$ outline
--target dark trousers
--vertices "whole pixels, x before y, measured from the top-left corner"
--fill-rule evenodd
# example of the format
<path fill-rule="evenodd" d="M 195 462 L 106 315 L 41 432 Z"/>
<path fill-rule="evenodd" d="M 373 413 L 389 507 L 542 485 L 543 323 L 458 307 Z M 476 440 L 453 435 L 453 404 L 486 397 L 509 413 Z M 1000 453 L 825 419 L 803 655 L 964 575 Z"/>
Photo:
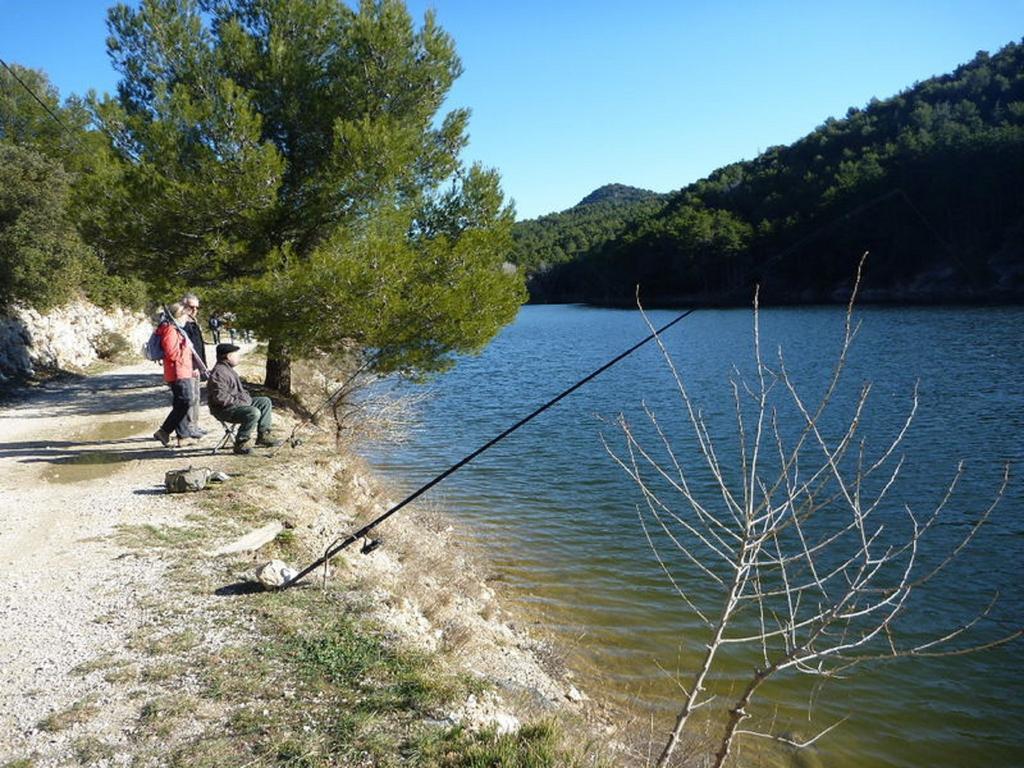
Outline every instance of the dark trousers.
<path fill-rule="evenodd" d="M 223 422 L 236 423 L 240 425 L 236 435 L 236 443 L 243 443 L 250 439 L 254 426 L 257 430 L 258 435 L 264 435 L 270 432 L 272 424 L 272 404 L 269 398 L 263 396 L 253 397 L 251 405 L 239 405 L 224 409 L 210 410 L 214 417 Z"/>
<path fill-rule="evenodd" d="M 201 399 L 200 378 L 193 378 L 188 380 L 190 388 L 190 405 L 188 411 L 176 428 L 178 437 L 182 438 L 191 436 L 192 433 L 200 428 L 199 421 Z"/>
<path fill-rule="evenodd" d="M 188 412 L 192 402 L 192 385 L 190 379 L 181 379 L 169 384 L 172 394 L 172 409 L 160 429 L 169 434 L 175 430 Z"/>

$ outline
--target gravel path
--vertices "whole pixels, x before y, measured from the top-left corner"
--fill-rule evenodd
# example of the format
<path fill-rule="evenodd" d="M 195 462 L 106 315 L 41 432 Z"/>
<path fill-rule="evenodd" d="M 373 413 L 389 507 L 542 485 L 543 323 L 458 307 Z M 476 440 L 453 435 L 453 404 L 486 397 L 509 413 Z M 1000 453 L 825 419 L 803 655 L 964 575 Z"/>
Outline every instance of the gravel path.
<path fill-rule="evenodd" d="M 192 511 L 188 498 L 166 496 L 160 490 L 164 472 L 203 457 L 199 463 L 208 465 L 214 430 L 200 445 L 176 451 L 162 448 L 150 435 L 169 409 L 169 395 L 154 364 L 142 363 L 79 379 L 51 383 L 14 405 L 0 408 L 0 763 L 31 758 L 33 766 L 75 765 L 85 736 L 114 744 L 128 740 L 140 703 L 128 699 L 122 687 L 105 679 L 100 660 L 122 653 L 132 637 L 149 623 L 165 565 L 158 552 L 141 556 L 124 550 L 113 535 L 122 524 L 175 524 Z M 45 719 L 77 705 L 91 708 L 90 718 L 66 717 L 64 727 L 43 726 Z"/>
<path fill-rule="evenodd" d="M 0 408 L 0 767 L 163 765 L 167 742 L 151 728 L 162 715 L 147 704 L 164 688 L 177 686 L 189 675 L 187 656 L 183 675 L 155 678 L 152 674 L 167 657 L 153 658 L 152 643 L 179 634 L 201 636 L 204 646 L 214 647 L 234 630 L 217 624 L 210 596 L 168 591 L 170 566 L 180 567 L 171 535 L 158 547 L 149 536 L 173 526 L 194 525 L 201 512 L 190 495 L 168 496 L 162 490 L 164 472 L 191 464 L 233 470 L 231 455 L 210 456 L 220 428 L 207 414 L 205 426 L 212 431 L 200 444 L 178 450 L 164 449 L 151 436 L 169 408 L 169 396 L 156 365 L 143 363 L 41 387 L 22 401 Z M 408 516 L 387 523 L 388 547 L 359 562 L 360 589 L 375 607 L 374 617 L 414 648 L 448 649 L 447 661 L 512 693 L 529 714 L 565 704 L 578 707 L 585 697 L 542 664 L 543 646 L 510 625 L 470 557 L 448 539 L 452 524 Z M 378 514 L 393 503 L 352 458 L 314 452 L 247 491 L 316 538 L 339 526 L 338 497 L 352 516 Z M 484 704 L 472 696 L 458 712 L 469 723 L 515 722 L 498 701 Z M 127 526 L 153 526 L 153 532 L 124 530 Z"/>

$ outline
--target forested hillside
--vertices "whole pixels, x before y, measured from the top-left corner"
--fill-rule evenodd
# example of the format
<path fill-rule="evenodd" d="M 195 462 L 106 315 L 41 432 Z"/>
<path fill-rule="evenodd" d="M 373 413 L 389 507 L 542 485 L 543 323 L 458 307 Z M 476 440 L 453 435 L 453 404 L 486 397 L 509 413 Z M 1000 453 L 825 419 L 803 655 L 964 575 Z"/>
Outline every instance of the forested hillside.
<path fill-rule="evenodd" d="M 662 208 L 668 196 L 645 190 L 620 184 L 609 184 L 597 189 L 571 208 L 564 211 L 517 223 L 513 229 L 514 249 L 512 260 L 526 270 L 528 274 L 545 271 L 554 266 L 591 252 L 620 234 L 627 225 L 636 219 L 652 216 Z"/>
<path fill-rule="evenodd" d="M 870 250 L 865 299 L 904 301 L 1020 301 L 1024 293 L 1024 44 L 1010 44 L 993 56 L 982 52 L 952 73 L 924 81 L 889 99 L 872 101 L 863 109 L 851 108 L 843 119 L 830 119 L 793 145 L 772 147 L 753 160 L 729 165 L 673 194 L 666 202 L 619 204 L 567 212 L 518 225 L 521 247 L 528 241 L 523 235 L 547 220 L 543 244 L 566 242 L 570 232 L 605 234 L 575 248 L 561 264 L 545 255 L 541 260 L 518 251 L 519 263 L 534 271 L 530 283 L 533 300 L 632 304 L 637 283 L 648 304 L 748 302 L 753 282 L 760 282 L 768 302 L 832 301 L 843 297 L 859 255 Z"/>

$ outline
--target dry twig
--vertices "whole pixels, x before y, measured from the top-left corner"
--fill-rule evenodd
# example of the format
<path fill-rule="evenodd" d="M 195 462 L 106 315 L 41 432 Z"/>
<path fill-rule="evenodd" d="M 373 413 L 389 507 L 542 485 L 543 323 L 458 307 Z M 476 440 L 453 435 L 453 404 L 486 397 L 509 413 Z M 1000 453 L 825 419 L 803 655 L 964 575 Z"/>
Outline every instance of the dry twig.
<path fill-rule="evenodd" d="M 625 445 L 617 451 L 605 440 L 606 450 L 639 488 L 642 502 L 636 507 L 642 530 L 658 562 L 685 605 L 705 624 L 709 633 L 703 657 L 689 685 L 680 685 L 683 703 L 656 765 L 666 766 L 679 744 L 692 712 L 708 703 L 706 690 L 720 651 L 731 645 L 756 647 L 760 663 L 726 709 L 726 719 L 711 765 L 718 768 L 726 762 L 738 736 L 766 737 L 799 748 L 815 743 L 839 722 L 802 741 L 740 727 L 759 688 L 774 675 L 790 672 L 833 678 L 866 661 L 971 653 L 1021 638 L 1022 630 L 974 641 L 966 636 L 991 611 L 994 601 L 969 621 L 929 640 L 901 644 L 897 626 L 913 594 L 955 560 L 987 521 L 1004 494 L 1009 478 L 1009 466 L 991 504 L 935 565 L 925 569 L 920 556 L 925 537 L 947 506 L 964 469 L 960 465 L 937 506 L 922 517 L 906 506 L 896 514 L 885 506 L 904 464 L 898 453 L 918 409 L 918 387 L 911 393 L 908 415 L 893 437 L 873 459 L 858 433 L 869 401 L 870 384 L 862 387 L 844 427 L 838 431 L 824 419 L 838 390 L 858 326 L 852 314 L 864 263 L 862 258 L 846 313 L 837 359 L 822 396 L 815 404 L 806 401 L 778 349 L 774 370 L 765 363 L 761 342 L 758 294 L 754 296 L 753 329 L 755 376 L 747 383 L 736 370 L 731 384 L 739 446 L 738 467 L 725 468 L 710 429 L 660 336 L 655 339 L 677 389 L 697 449 L 693 462 L 684 461 L 653 411 L 643 405 L 664 458 L 647 448 L 624 416 L 617 420 Z M 673 577 L 671 561 L 677 557 L 702 580 L 698 589 Z M 711 481 L 714 492 L 699 492 L 695 475 Z"/>

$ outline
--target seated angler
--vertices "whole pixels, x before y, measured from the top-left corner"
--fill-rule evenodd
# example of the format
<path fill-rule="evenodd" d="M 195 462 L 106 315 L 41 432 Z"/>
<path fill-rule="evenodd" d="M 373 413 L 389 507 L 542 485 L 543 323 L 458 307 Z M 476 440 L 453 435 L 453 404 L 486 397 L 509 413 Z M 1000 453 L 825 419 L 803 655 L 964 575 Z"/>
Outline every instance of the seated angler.
<path fill-rule="evenodd" d="M 220 421 L 239 424 L 233 453 L 246 455 L 252 452 L 248 444 L 255 426 L 257 431 L 256 446 L 276 447 L 282 442 L 271 438 L 272 405 L 270 399 L 263 396 L 251 397 L 245 389 L 235 368 L 239 360 L 239 347 L 228 343 L 221 343 L 216 346 L 217 363 L 209 374 L 208 389 L 208 403 L 211 414 Z"/>

